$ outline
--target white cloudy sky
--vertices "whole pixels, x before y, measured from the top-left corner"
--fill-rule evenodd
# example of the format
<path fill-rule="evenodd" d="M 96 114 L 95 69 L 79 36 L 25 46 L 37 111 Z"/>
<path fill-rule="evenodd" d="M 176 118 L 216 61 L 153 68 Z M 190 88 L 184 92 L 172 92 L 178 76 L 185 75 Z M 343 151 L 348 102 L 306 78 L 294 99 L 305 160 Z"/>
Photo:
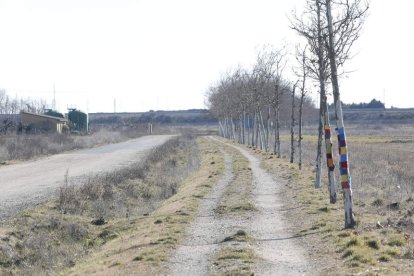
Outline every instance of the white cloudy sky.
<path fill-rule="evenodd" d="M 295 6 L 301 7 L 305 0 L 98 0 L 0 0 L 0 88 L 5 89 L 12 96 L 42 98 L 52 102 L 54 82 L 56 87 L 57 107 L 63 112 L 68 105 L 92 112 L 101 111 L 113 111 L 115 98 L 117 111 L 145 111 L 151 109 L 173 109 L 204 108 L 204 94 L 208 86 L 219 78 L 221 73 L 238 64 L 248 67 L 254 62 L 256 50 L 260 45 L 271 44 L 277 47 L 284 45 L 294 45 L 298 37 L 289 29 L 287 17 Z M 371 0 L 370 14 L 361 38 L 353 51 L 358 54 L 348 65 L 348 69 L 355 71 L 341 81 L 343 102 L 368 101 L 375 97 L 386 102 L 387 106 L 414 107 L 414 92 L 410 81 L 414 72 L 414 48 L 412 12 L 414 8 L 414 0 Z"/>

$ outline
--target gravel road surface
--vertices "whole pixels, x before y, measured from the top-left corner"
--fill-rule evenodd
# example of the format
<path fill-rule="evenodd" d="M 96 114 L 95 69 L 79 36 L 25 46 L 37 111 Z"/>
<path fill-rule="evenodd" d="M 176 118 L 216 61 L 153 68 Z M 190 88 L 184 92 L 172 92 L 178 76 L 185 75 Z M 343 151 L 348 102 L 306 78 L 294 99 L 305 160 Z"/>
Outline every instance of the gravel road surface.
<path fill-rule="evenodd" d="M 173 136 L 168 135 L 154 135 L 150 136 L 146 136 L 120 143 L 107 145 L 89 149 L 74 151 L 67 153 L 54 155 L 33 161 L 29 161 L 17 164 L 0 167 L 0 221 L 14 214 L 20 209 L 32 206 L 42 201 L 47 198 L 56 194 L 56 190 L 63 182 L 66 171 L 71 178 L 89 174 L 110 171 L 130 164 L 139 160 L 151 149 L 162 144 Z"/>

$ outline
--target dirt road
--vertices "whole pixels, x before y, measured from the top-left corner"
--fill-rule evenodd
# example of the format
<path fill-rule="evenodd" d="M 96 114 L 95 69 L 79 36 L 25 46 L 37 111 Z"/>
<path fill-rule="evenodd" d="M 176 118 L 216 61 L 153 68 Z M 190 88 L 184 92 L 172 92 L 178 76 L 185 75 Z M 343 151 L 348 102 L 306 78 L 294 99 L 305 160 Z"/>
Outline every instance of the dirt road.
<path fill-rule="evenodd" d="M 235 181 L 233 177 L 234 171 L 231 160 L 236 157 L 231 155 L 229 150 L 221 140 L 211 138 L 217 142 L 225 158 L 225 170 L 221 180 L 216 184 L 210 194 L 203 199 L 196 218 L 189 228 L 185 240 L 172 256 L 170 269 L 172 275 L 199 275 L 226 274 L 222 271 L 214 271 L 214 255 L 225 247 L 234 247 L 242 250 L 243 246 L 253 249 L 257 257 L 251 270 L 256 275 L 313 275 L 312 267 L 307 259 L 304 249 L 300 247 L 299 241 L 289 230 L 290 226 L 283 214 L 283 206 L 279 197 L 280 190 L 277 182 L 265 171 L 260 166 L 260 161 L 245 149 L 231 144 L 226 144 L 236 149 L 247 160 L 252 173 L 252 182 L 249 196 L 253 200 L 256 210 L 221 216 L 213 212 L 223 198 L 226 189 Z M 247 244 L 235 242 L 229 244 L 222 242 L 225 237 L 238 230 L 244 230 L 253 240 Z M 232 276 L 232 272 L 226 273 Z"/>
<path fill-rule="evenodd" d="M 152 148 L 162 144 L 172 136 L 166 135 L 154 135 L 152 136 L 147 136 L 121 143 L 107 145 L 90 149 L 80 150 L 67 153 L 54 155 L 34 161 L 30 161 L 18 164 L 0 167 L 0 220 L 15 213 L 21 209 L 35 204 L 54 194 L 57 188 L 63 183 L 65 174 L 68 172 L 69 177 L 78 177 L 87 174 L 110 171 L 120 167 L 125 166 L 139 160 Z"/>

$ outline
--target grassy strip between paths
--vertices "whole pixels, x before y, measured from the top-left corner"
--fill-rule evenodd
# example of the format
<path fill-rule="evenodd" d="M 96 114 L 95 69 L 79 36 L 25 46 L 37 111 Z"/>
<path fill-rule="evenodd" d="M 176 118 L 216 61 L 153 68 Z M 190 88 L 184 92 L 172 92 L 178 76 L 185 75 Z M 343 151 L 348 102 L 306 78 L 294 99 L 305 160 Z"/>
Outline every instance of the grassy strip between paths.
<path fill-rule="evenodd" d="M 230 184 L 227 188 L 216 209 L 215 208 L 215 212 L 220 215 L 234 215 L 234 212 L 238 212 L 255 211 L 256 209 L 252 201 L 251 196 L 252 186 L 253 180 L 252 171 L 249 165 L 249 161 L 237 150 L 231 147 L 226 146 L 226 151 L 232 155 L 232 162 L 233 178 Z"/>
<path fill-rule="evenodd" d="M 233 178 L 228 186 L 215 211 L 219 216 L 224 217 L 228 216 L 232 217 L 257 211 L 256 207 L 253 202 L 251 197 L 253 180 L 252 170 L 250 167 L 249 162 L 238 150 L 226 145 L 225 149 L 232 157 L 232 162 Z M 241 229 L 235 232 L 235 234 L 227 236 L 222 242 L 220 249 L 211 257 L 212 271 L 212 275 L 252 275 L 258 258 L 255 251 L 251 246 L 255 240 L 247 234 L 245 230 Z"/>

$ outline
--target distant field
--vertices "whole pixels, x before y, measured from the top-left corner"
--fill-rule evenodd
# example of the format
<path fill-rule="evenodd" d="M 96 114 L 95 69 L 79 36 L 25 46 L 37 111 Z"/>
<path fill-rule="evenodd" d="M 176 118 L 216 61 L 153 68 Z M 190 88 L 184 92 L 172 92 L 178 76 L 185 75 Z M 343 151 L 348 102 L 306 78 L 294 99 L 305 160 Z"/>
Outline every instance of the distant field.
<path fill-rule="evenodd" d="M 414 120 L 414 109 L 352 109 L 344 109 L 344 118 L 345 122 L 354 123 L 361 123 L 384 124 L 412 124 Z"/>

